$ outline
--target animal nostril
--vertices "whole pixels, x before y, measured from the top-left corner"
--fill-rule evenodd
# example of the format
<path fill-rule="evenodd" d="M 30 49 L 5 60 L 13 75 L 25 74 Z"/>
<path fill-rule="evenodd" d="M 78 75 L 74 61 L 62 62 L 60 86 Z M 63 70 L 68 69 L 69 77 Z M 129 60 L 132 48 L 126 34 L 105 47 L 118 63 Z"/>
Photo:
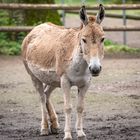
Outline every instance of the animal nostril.
<path fill-rule="evenodd" d="M 100 72 L 102 70 L 102 66 L 100 66 Z"/>
<path fill-rule="evenodd" d="M 91 68 L 91 66 L 89 66 L 89 70 L 92 71 Z"/>

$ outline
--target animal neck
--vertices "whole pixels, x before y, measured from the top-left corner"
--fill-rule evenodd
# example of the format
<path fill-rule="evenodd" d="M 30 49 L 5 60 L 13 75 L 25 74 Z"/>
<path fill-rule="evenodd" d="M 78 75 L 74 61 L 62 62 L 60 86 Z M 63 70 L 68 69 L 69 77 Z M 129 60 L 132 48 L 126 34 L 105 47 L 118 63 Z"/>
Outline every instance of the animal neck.
<path fill-rule="evenodd" d="M 73 56 L 73 62 L 72 60 L 73 66 L 77 73 L 78 72 L 80 74 L 84 74 L 86 71 L 88 67 L 88 65 L 84 58 L 83 59 L 83 54 L 80 49 L 80 47 L 81 46 L 77 45 L 74 51 Z"/>

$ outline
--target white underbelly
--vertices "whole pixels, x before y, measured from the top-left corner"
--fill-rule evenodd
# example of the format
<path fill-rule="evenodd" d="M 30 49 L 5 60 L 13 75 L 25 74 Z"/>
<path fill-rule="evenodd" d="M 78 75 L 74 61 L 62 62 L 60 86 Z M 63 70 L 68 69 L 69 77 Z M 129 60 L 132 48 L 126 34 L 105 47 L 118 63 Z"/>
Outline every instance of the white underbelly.
<path fill-rule="evenodd" d="M 57 75 L 55 70 L 53 69 L 44 69 L 39 67 L 39 66 L 28 63 L 28 66 L 33 75 L 43 83 L 48 84 L 46 85 L 51 85 L 56 87 L 60 87 L 60 77 Z"/>

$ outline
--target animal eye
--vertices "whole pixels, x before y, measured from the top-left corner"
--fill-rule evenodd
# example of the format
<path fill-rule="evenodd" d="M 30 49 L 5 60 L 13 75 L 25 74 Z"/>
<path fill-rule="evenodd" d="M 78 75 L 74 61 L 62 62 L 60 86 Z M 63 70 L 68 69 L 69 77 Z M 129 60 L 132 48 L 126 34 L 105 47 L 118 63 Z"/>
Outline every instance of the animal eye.
<path fill-rule="evenodd" d="M 103 43 L 105 38 L 102 38 L 101 41 L 101 43 Z"/>
<path fill-rule="evenodd" d="M 87 43 L 86 39 L 82 38 L 82 41 L 85 43 Z"/>

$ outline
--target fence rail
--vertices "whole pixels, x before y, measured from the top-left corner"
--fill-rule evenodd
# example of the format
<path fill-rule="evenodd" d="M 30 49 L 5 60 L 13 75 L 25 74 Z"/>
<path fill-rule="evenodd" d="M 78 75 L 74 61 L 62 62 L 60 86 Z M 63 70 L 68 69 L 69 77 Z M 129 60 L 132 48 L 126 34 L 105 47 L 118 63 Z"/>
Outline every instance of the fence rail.
<path fill-rule="evenodd" d="M 13 27 L 9 26 L 0 26 L 0 32 L 27 32 L 31 31 L 34 27 L 35 26 L 14 26 L 16 27 L 12 26 Z M 103 27 L 105 31 L 140 31 L 140 27 L 125 26 L 119 26 L 121 27 L 117 26 L 115 27 Z"/>
<path fill-rule="evenodd" d="M 78 10 L 82 7 L 80 6 L 73 6 L 62 4 L 64 5 L 60 4 L 19 4 L 13 3 L 15 4 L 11 3 L 13 4 L 9 3 L 10 4 L 6 3 L 1 3 L 0 5 L 0 9 L 12 9 L 10 10 L 14 9 L 12 10 L 18 9 L 22 10 L 27 9 L 44 9 L 59 10 Z M 140 9 L 140 4 L 124 4 L 118 5 L 113 4 L 109 5 L 104 5 L 106 10 L 136 10 Z M 98 10 L 98 5 L 93 5 L 95 6 L 87 6 L 87 8 L 85 9 L 90 10 Z"/>
<path fill-rule="evenodd" d="M 123 18 L 123 15 L 118 14 L 114 14 L 106 13 L 105 15 L 106 17 L 117 18 Z M 140 16 L 128 15 L 126 15 L 126 17 L 127 19 L 140 20 Z M 66 10 L 65 13 L 76 14 L 80 13 L 79 12 L 78 10 Z M 92 15 L 96 15 L 97 13 L 98 12 L 87 11 L 87 14 Z"/>

